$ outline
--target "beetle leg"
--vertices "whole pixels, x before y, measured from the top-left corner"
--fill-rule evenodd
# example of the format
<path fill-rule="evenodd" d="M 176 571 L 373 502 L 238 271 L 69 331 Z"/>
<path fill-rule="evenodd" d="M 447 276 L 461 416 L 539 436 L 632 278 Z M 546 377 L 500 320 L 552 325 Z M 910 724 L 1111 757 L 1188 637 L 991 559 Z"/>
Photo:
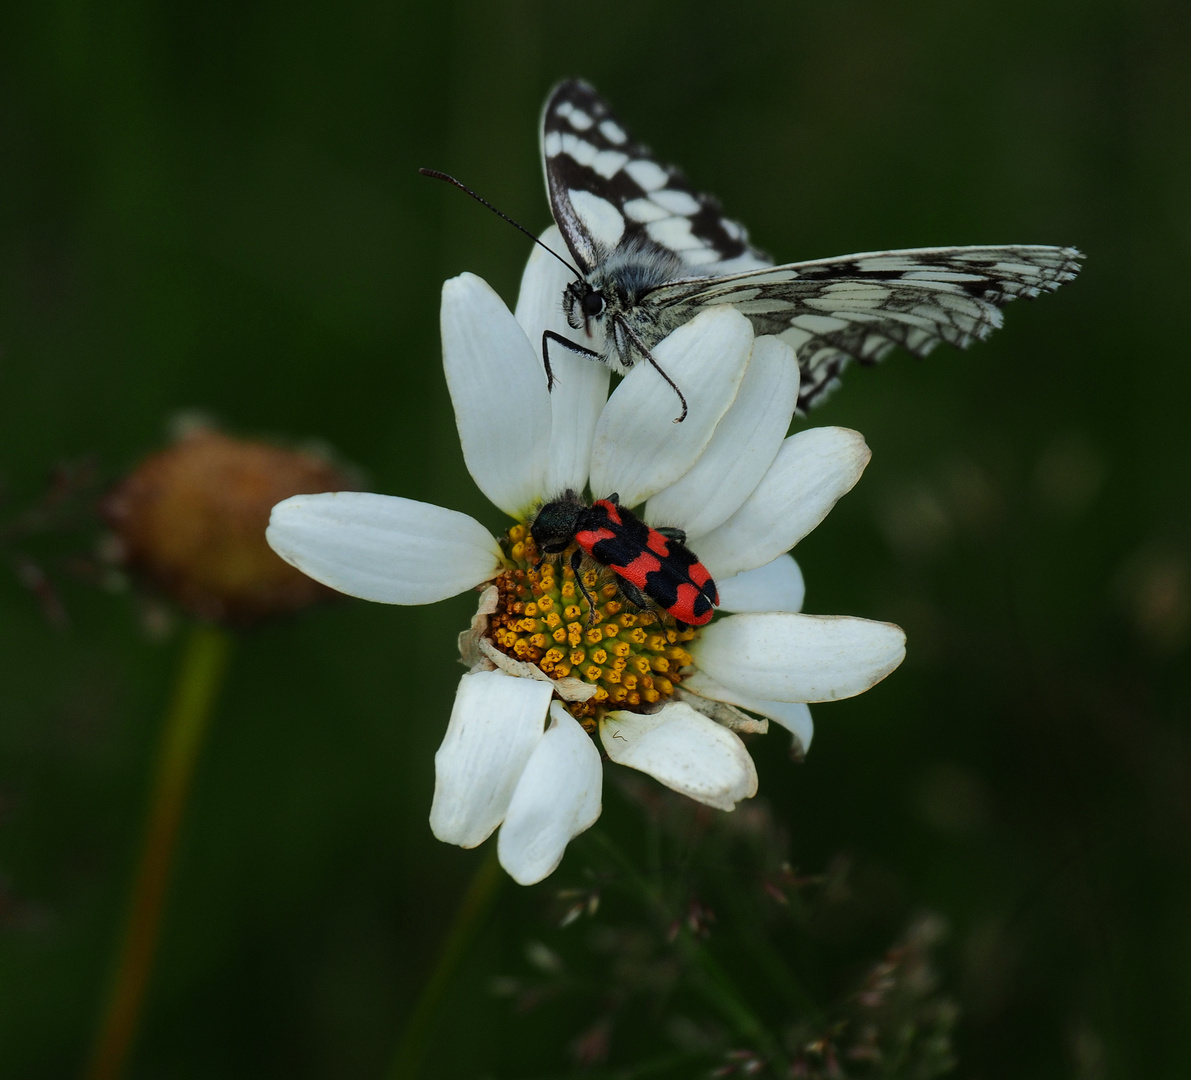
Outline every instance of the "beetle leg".
<path fill-rule="evenodd" d="M 653 607 L 645 595 L 637 586 L 623 578 L 619 578 L 619 589 L 626 599 L 643 611 L 652 611 Z"/>
<path fill-rule="evenodd" d="M 594 624 L 595 608 L 595 602 L 584 583 L 581 576 L 582 552 L 577 546 L 570 559 L 570 566 L 573 572 L 575 581 L 583 596 L 587 601 L 589 606 L 588 625 Z"/>

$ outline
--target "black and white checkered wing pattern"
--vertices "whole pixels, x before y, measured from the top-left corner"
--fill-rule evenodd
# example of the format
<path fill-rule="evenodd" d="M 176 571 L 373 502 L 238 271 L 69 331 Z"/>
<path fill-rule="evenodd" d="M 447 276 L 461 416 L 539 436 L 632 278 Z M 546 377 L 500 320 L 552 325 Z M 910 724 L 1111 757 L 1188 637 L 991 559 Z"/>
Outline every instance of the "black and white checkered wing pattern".
<path fill-rule="evenodd" d="M 923 357 L 942 341 L 964 348 L 1002 325 L 1002 306 L 1015 298 L 1039 296 L 1076 277 L 1082 254 L 1075 249 L 1033 245 L 934 248 L 867 253 L 776 267 L 716 279 L 673 281 L 652 292 L 647 300 L 660 315 L 667 309 L 682 322 L 707 305 L 729 303 L 749 317 L 758 333 L 779 335 L 794 348 L 801 370 L 800 411 L 818 402 L 833 386 L 847 361 L 875 364 L 897 345 Z"/>
<path fill-rule="evenodd" d="M 602 98 L 585 82 L 574 80 L 559 84 L 548 97 L 542 116 L 542 150 L 546 182 L 553 215 L 578 266 L 588 275 L 618 251 L 654 252 L 678 257 L 683 276 L 710 276 L 767 266 L 771 262 L 750 246 L 744 227 L 724 217 L 716 199 L 694 191 L 679 169 L 659 164 L 647 148 L 633 140 Z"/>

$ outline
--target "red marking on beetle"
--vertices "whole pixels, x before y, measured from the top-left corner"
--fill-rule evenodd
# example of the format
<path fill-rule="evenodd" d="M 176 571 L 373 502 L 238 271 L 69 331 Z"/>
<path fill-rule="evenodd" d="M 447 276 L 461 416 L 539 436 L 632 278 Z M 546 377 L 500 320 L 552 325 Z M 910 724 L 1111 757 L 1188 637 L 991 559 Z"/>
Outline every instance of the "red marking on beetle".
<path fill-rule="evenodd" d="M 603 540 L 612 540 L 616 538 L 616 534 L 608 528 L 601 528 L 594 530 L 586 530 L 575 533 L 575 540 L 581 548 L 590 553 L 592 546 Z"/>
<path fill-rule="evenodd" d="M 626 565 L 622 566 L 610 566 L 615 572 L 640 588 L 645 588 L 648 574 L 658 571 L 661 567 L 661 562 L 656 556 L 648 552 L 642 552 Z"/>
<path fill-rule="evenodd" d="M 678 586 L 676 602 L 667 609 L 670 614 L 680 621 L 693 625 L 702 625 L 711 620 L 713 613 L 711 609 L 702 614 L 696 614 L 695 609 L 696 602 L 702 594 L 696 587 L 687 583 L 683 583 Z"/>
<path fill-rule="evenodd" d="M 622 525 L 623 523 L 617 504 L 613 503 L 606 499 L 600 499 L 592 503 L 593 507 L 600 507 L 608 516 L 611 522 L 617 525 Z"/>
<path fill-rule="evenodd" d="M 711 581 L 711 575 L 704 565 L 700 562 L 696 562 L 688 569 L 688 574 L 694 584 L 701 589 L 708 581 Z M 715 589 L 713 584 L 714 596 L 713 603 L 718 605 L 719 601 L 718 594 L 718 589 Z"/>
<path fill-rule="evenodd" d="M 648 536 L 647 543 L 648 548 L 663 558 L 669 556 L 670 552 L 669 543 L 668 539 L 662 534 L 656 530 L 651 529 Z"/>

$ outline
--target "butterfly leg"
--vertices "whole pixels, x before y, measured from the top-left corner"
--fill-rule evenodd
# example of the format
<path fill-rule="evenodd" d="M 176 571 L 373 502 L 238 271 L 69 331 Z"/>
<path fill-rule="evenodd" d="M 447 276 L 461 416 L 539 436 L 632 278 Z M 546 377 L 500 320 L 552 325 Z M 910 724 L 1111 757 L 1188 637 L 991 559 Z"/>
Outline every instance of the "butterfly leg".
<path fill-rule="evenodd" d="M 545 371 L 547 375 L 547 390 L 552 390 L 555 381 L 549 355 L 549 342 L 553 341 L 561 345 L 570 351 L 587 359 L 601 360 L 600 354 L 575 343 L 553 331 L 548 330 L 543 332 L 542 341 L 542 352 Z"/>
<path fill-rule="evenodd" d="M 685 397 L 677 385 L 658 363 L 640 337 L 623 317 L 616 316 L 616 326 L 622 330 L 637 350 L 653 367 L 677 395 L 681 405 L 681 414 L 672 422 L 679 423 L 684 421 L 688 413 L 688 407 Z"/>

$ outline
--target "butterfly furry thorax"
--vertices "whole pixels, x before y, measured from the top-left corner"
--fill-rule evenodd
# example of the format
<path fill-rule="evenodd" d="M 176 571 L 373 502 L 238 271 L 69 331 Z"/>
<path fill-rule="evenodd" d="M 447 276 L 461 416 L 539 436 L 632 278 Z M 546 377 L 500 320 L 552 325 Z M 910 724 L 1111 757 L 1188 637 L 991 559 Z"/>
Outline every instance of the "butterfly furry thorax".
<path fill-rule="evenodd" d="M 635 362 L 633 343 L 624 328 L 624 322 L 649 349 L 687 320 L 668 308 L 655 312 L 647 300 L 652 291 L 682 276 L 683 263 L 673 253 L 640 243 L 630 243 L 616 249 L 600 260 L 587 276 L 572 283 L 563 296 L 564 313 L 572 329 L 591 332 L 593 323 L 603 331 L 604 344 L 599 357 L 623 375 Z"/>
<path fill-rule="evenodd" d="M 570 328 L 582 332 L 587 345 L 547 332 L 543 339 L 543 358 L 550 378 L 550 342 L 606 362 L 622 373 L 643 359 L 658 367 L 649 350 L 707 306 L 729 303 L 749 318 L 756 333 L 778 335 L 793 348 L 801 373 L 799 411 L 821 400 L 849 360 L 872 365 L 898 345 L 922 357 L 942 340 L 962 348 L 1002 325 L 1001 305 L 1019 296 L 1034 297 L 1074 278 L 1083 255 L 1074 248 L 1031 245 L 929 248 L 873 252 L 778 266 L 750 244 L 744 227 L 724 216 L 717 200 L 694 190 L 679 169 L 659 164 L 646 147 L 634 141 L 595 90 L 583 81 L 561 82 L 549 95 L 542 116 L 541 141 L 545 176 L 552 212 L 580 275 L 564 292 L 561 303 Z"/>

